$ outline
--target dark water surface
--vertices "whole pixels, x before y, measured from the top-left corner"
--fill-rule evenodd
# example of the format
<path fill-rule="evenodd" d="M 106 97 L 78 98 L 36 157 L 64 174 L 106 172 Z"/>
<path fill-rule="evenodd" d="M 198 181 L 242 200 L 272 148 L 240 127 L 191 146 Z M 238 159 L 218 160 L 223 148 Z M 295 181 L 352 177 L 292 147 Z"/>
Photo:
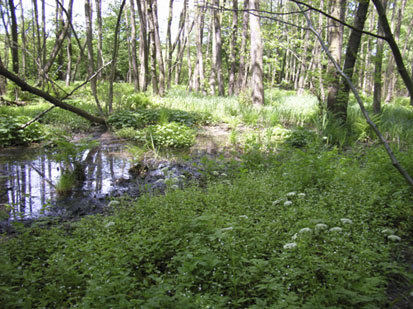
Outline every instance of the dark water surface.
<path fill-rule="evenodd" d="M 59 198 L 55 188 L 63 169 L 62 163 L 55 160 L 41 149 L 37 148 L 12 148 L 0 151 L 0 202 L 1 220 L 7 219 L 11 220 L 26 219 L 34 219 L 44 215 L 64 215 L 67 211 L 75 212 L 81 208 L 83 212 L 92 213 L 105 203 L 105 197 L 109 195 L 116 183 L 121 179 L 129 179 L 130 160 L 120 153 L 122 145 L 114 144 L 96 147 L 83 153 L 82 163 L 85 167 L 86 180 L 80 183 L 69 196 Z"/>

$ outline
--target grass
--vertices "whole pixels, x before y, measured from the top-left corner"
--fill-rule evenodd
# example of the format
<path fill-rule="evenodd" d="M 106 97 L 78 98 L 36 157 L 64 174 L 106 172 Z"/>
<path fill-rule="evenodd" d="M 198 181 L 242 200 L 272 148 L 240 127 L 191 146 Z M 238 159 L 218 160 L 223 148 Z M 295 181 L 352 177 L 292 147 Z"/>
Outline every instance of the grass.
<path fill-rule="evenodd" d="M 360 154 L 356 152 L 343 156 L 336 151 L 298 151 L 289 148 L 279 154 L 268 156 L 256 153 L 254 162 L 262 165 L 258 167 L 246 158 L 225 172 L 229 175 L 202 189 L 195 186 L 180 190 L 173 190 L 162 196 L 145 196 L 135 201 L 123 197 L 110 215 L 87 217 L 76 223 L 68 223 L 50 228 L 40 222 L 34 227 L 21 230 L 17 236 L 2 242 L 0 254 L 1 303 L 7 307 L 78 307 L 207 308 L 264 308 L 322 308 L 333 306 L 343 308 L 383 308 L 387 302 L 386 290 L 389 276 L 411 277 L 395 260 L 409 239 L 413 215 L 409 190 L 393 169 L 381 149 L 372 148 L 364 155 L 362 165 L 352 158 Z M 392 241 L 387 233 L 400 237 L 401 241 Z"/>

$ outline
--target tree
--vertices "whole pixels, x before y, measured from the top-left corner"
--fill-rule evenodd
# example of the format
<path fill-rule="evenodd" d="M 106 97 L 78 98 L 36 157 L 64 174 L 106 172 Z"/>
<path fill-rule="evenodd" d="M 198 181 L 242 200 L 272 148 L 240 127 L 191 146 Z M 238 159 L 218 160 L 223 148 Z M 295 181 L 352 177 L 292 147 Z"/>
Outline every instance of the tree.
<path fill-rule="evenodd" d="M 249 0 L 250 20 L 250 42 L 251 46 L 250 50 L 251 64 L 251 78 L 252 100 L 252 104 L 264 104 L 263 74 L 263 48 L 261 36 L 260 22 L 260 18 L 258 14 L 259 8 L 259 0 Z"/>

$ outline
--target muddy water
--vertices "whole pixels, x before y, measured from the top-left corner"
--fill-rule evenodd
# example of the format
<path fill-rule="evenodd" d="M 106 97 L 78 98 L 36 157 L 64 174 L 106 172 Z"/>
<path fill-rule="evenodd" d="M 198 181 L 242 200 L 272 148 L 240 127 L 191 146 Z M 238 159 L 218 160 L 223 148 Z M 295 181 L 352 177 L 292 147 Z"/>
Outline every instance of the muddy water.
<path fill-rule="evenodd" d="M 68 197 L 59 197 L 56 193 L 56 185 L 63 169 L 62 165 L 40 149 L 26 148 L 16 148 L 0 151 L 0 220 L 7 219 L 11 220 L 22 219 L 34 219 L 44 215 L 64 215 L 77 214 L 98 212 L 107 202 L 106 198 L 119 180 L 129 178 L 130 160 L 119 153 L 122 146 L 114 144 L 96 147 L 84 153 L 82 162 L 85 167 L 86 178 Z"/>

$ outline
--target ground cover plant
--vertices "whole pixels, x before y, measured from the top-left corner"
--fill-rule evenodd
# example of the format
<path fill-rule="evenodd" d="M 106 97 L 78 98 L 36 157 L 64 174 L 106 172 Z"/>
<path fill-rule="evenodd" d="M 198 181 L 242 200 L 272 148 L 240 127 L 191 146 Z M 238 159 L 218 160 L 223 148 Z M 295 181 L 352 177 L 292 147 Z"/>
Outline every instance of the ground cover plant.
<path fill-rule="evenodd" d="M 277 155 L 261 156 L 261 169 L 244 160 L 239 167 L 228 171 L 228 175 L 203 189 L 195 186 L 181 190 L 171 190 L 163 196 L 145 196 L 134 202 L 126 197 L 114 203 L 110 214 L 87 217 L 75 223 L 66 223 L 52 227 L 40 221 L 30 228 L 18 228 L 18 236 L 1 241 L 1 303 L 9 307 L 61 307 L 78 306 L 163 308 L 168 307 L 263 308 L 323 308 L 333 306 L 343 308 L 381 308 L 389 301 L 386 295 L 390 277 L 409 275 L 393 257 L 400 253 L 408 239 L 412 223 L 411 196 L 407 187 L 392 169 L 382 149 L 372 148 L 368 150 L 360 163 L 352 158 L 359 156 L 357 151 L 344 155 L 335 151 L 292 150 L 288 147 Z M 376 173 L 384 168 L 387 173 Z"/>

